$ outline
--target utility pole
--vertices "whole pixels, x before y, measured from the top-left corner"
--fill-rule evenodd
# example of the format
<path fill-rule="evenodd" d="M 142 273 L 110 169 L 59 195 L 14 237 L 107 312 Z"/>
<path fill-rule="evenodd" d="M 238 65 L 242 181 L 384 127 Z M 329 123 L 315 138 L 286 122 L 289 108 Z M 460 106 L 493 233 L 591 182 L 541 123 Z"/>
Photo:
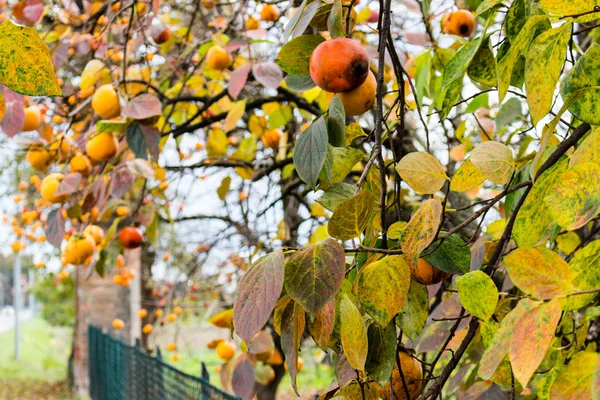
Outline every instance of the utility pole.
<path fill-rule="evenodd" d="M 29 284 L 29 296 L 28 305 L 30 310 L 32 314 L 35 313 L 35 298 L 33 290 L 33 288 L 35 281 L 35 273 L 33 269 L 34 268 L 29 268 L 28 280 Z"/>
<path fill-rule="evenodd" d="M 14 352 L 14 358 L 18 361 L 20 357 L 19 351 L 20 333 L 20 327 L 19 314 L 21 302 L 21 285 L 20 281 L 21 275 L 21 263 L 20 256 L 18 253 L 15 255 L 14 274 L 14 309 L 15 323 Z"/>

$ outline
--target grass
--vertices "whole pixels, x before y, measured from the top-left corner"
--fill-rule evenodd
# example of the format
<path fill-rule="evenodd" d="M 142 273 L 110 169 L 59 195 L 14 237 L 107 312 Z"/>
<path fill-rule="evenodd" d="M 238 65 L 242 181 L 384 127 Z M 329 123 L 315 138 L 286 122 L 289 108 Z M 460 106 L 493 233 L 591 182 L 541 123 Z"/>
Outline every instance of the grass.
<path fill-rule="evenodd" d="M 9 330 L 0 334 L 0 399 L 46 399 L 50 400 L 71 398 L 66 384 L 68 359 L 70 351 L 72 332 L 70 328 L 60 327 L 52 327 L 39 317 L 23 322 L 20 346 L 20 361 L 14 360 L 14 330 Z"/>

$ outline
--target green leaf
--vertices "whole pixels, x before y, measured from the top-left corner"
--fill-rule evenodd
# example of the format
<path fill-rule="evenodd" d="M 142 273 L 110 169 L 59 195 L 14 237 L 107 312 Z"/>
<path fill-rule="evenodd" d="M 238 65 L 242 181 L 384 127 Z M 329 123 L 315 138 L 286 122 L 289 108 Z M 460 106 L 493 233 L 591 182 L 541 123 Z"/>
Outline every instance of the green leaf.
<path fill-rule="evenodd" d="M 469 103 L 466 109 L 465 108 L 465 113 L 469 113 L 468 114 L 476 112 L 479 108 L 489 108 L 489 96 L 487 92 L 480 94 L 472 100 Z"/>
<path fill-rule="evenodd" d="M 146 160 L 148 159 L 148 150 L 144 134 L 140 127 L 138 123 L 133 123 L 127 127 L 126 133 L 127 143 L 129 147 L 133 152 L 137 158 L 140 158 Z"/>
<path fill-rule="evenodd" d="M 121 121 L 105 120 L 101 120 L 96 123 L 96 129 L 98 133 L 106 132 L 121 133 L 125 132 L 130 123 L 129 121 Z"/>
<path fill-rule="evenodd" d="M 344 21 L 344 15 L 341 0 L 333 0 L 332 8 L 327 21 L 328 30 L 331 35 L 332 39 L 345 36 Z"/>
<path fill-rule="evenodd" d="M 424 259 L 434 267 L 450 274 L 462 275 L 469 272 L 471 256 L 470 249 L 468 246 L 458 234 L 454 234 L 443 240 L 439 240 L 431 244 L 425 254 Z"/>
<path fill-rule="evenodd" d="M 429 313 L 429 298 L 427 288 L 426 286 L 419 283 L 415 280 L 411 279 L 407 301 L 404 306 L 403 312 L 399 317 L 399 326 L 408 337 L 414 342 L 416 341 L 425 326 Z"/>
<path fill-rule="evenodd" d="M 589 49 L 581 56 L 573 67 L 562 80 L 561 85 L 561 95 L 566 102 L 572 97 L 577 96 L 572 101 L 569 110 L 573 115 L 579 119 L 592 125 L 600 125 L 600 74 L 598 74 L 598 68 L 597 61 L 600 56 L 600 45 L 593 42 Z"/>
<path fill-rule="evenodd" d="M 413 189 L 419 193 L 428 194 L 432 194 L 440 190 L 446 180 L 449 180 L 440 162 L 433 156 L 425 152 L 412 152 L 402 158 L 396 167 L 397 171 L 403 180 Z"/>
<path fill-rule="evenodd" d="M 322 167 L 324 163 L 328 147 L 328 143 L 327 128 L 323 117 L 319 117 L 301 134 L 296 144 L 293 157 L 295 169 L 302 180 L 312 187 L 315 187 Z"/>
<path fill-rule="evenodd" d="M 223 201 L 224 201 L 229 191 L 232 178 L 228 176 L 222 179 L 220 186 L 217 189 L 217 193 L 219 198 Z"/>
<path fill-rule="evenodd" d="M 463 79 L 458 79 L 448 86 L 440 96 L 443 96 L 442 104 L 441 107 L 440 118 L 444 119 L 448 115 L 452 108 L 458 101 L 460 97 L 462 91 L 463 83 Z"/>
<path fill-rule="evenodd" d="M 470 79 L 486 86 L 495 87 L 497 86 L 497 71 L 496 60 L 490 46 L 490 41 L 487 37 L 482 43 L 476 55 L 468 68 L 467 72 Z"/>
<path fill-rule="evenodd" d="M 484 0 L 484 1 L 480 3 L 475 12 L 475 15 L 479 16 L 480 15 L 494 7 L 502 3 L 505 0 Z"/>
<path fill-rule="evenodd" d="M 495 119 L 496 131 L 498 132 L 504 127 L 518 121 L 522 116 L 522 105 L 520 100 L 514 97 L 511 97 L 505 102 L 501 106 Z"/>
<path fill-rule="evenodd" d="M 62 91 L 55 75 L 48 47 L 41 39 L 36 30 L 32 28 L 14 24 L 9 19 L 0 24 L 0 82 L 13 91 L 21 94 L 33 96 L 62 96 Z"/>
<path fill-rule="evenodd" d="M 445 65 L 442 83 L 442 88 L 448 88 L 450 85 L 463 77 L 467 69 L 478 52 L 482 42 L 480 36 L 478 38 L 468 42 L 458 50 L 452 59 Z"/>
<path fill-rule="evenodd" d="M 285 265 L 285 272 L 284 283 L 287 294 L 313 316 L 333 298 L 340 288 L 345 272 L 345 253 L 343 248 L 335 239 L 329 238 L 314 244 L 308 245 L 293 254 L 287 261 Z"/>
<path fill-rule="evenodd" d="M 333 156 L 333 146 L 328 144 L 328 147 L 324 163 L 319 174 L 320 185 L 319 188 L 324 189 L 328 188 L 333 185 L 332 180 Z"/>
<path fill-rule="evenodd" d="M 368 344 L 368 354 L 365 364 L 365 368 L 369 377 L 376 380 L 382 387 L 390 379 L 395 362 L 397 341 L 396 334 L 396 329 L 394 324 L 390 323 L 387 327 L 382 327 L 376 324 L 371 324 L 367 330 Z"/>
<path fill-rule="evenodd" d="M 570 231 L 582 227 L 600 212 L 600 164 L 589 162 L 588 163 L 578 164 L 568 169 L 562 174 L 554 184 L 548 194 L 544 197 L 544 201 L 552 217 L 557 224 Z"/>
<path fill-rule="evenodd" d="M 560 27 L 548 30 L 539 35 L 531 44 L 527 53 L 525 72 L 525 82 L 527 95 L 527 99 L 534 124 L 536 123 L 548 114 L 551 108 L 555 90 L 562 68 L 563 68 L 568 44 L 571 37 L 572 24 L 565 24 Z"/>
<path fill-rule="evenodd" d="M 357 279 L 357 292 L 360 302 L 364 309 L 380 326 L 384 327 L 388 325 L 395 315 L 399 313 L 403 308 L 407 298 L 411 278 L 410 267 L 407 263 L 402 255 L 396 256 L 388 256 L 376 262 L 369 264 L 361 269 Z"/>
<path fill-rule="evenodd" d="M 370 222 L 374 215 L 374 210 L 378 203 L 368 191 L 361 191 L 358 195 L 344 202 L 337 207 L 332 216 L 328 224 L 328 233 L 333 237 L 343 240 L 349 240 L 360 236 Z"/>
<path fill-rule="evenodd" d="M 552 386 L 550 396 L 551 399 L 574 399 L 581 400 L 592 399 L 592 390 L 594 374 L 599 358 L 599 353 L 588 351 L 582 351 L 575 353 L 565 368 L 563 368 L 556 378 Z"/>
<path fill-rule="evenodd" d="M 336 184 L 330 188 L 325 191 L 322 196 L 317 199 L 317 202 L 332 212 L 335 211 L 338 206 L 344 202 L 354 197 L 356 187 L 354 185 L 342 182 Z"/>
<path fill-rule="evenodd" d="M 305 76 L 287 75 L 284 80 L 285 80 L 286 84 L 289 89 L 294 91 L 303 92 L 313 88 L 316 86 L 314 82 L 310 76 Z M 310 4 L 316 4 L 315 2 Z"/>
<path fill-rule="evenodd" d="M 527 49 L 530 43 L 536 27 L 541 21 L 547 21 L 548 17 L 544 15 L 534 15 L 528 19 L 516 38 L 511 44 L 507 54 L 502 57 L 498 63 L 499 95 L 500 102 L 504 100 L 510 84 L 513 71 L 519 57 L 525 49 Z"/>
<path fill-rule="evenodd" d="M 498 300 L 498 289 L 490 277 L 483 272 L 476 270 L 456 278 L 456 283 L 460 301 L 467 312 L 476 317 L 485 321 L 489 319 L 495 311 Z"/>
<path fill-rule="evenodd" d="M 457 170 L 452 178 L 450 185 L 450 190 L 458 192 L 462 192 L 470 190 L 483 183 L 486 178 L 482 171 L 471 162 L 468 158 Z"/>
<path fill-rule="evenodd" d="M 402 250 L 412 264 L 416 265 L 418 257 L 422 250 L 428 247 L 437 234 L 438 228 L 441 223 L 442 207 L 440 200 L 436 198 L 425 201 L 416 212 L 412 216 L 404 231 L 401 244 Z"/>
<path fill-rule="evenodd" d="M 150 244 L 154 246 L 158 243 L 159 233 L 159 217 L 158 213 L 156 213 L 153 218 L 151 223 L 147 226 L 146 231 L 146 235 Z"/>
<path fill-rule="evenodd" d="M 310 57 L 313 51 L 319 44 L 325 40 L 321 35 L 302 35 L 295 38 L 283 46 L 278 55 L 276 61 L 282 70 L 290 74 L 300 76 L 309 76 L 309 67 Z"/>
<path fill-rule="evenodd" d="M 562 160 L 546 171 L 536 180 L 531 190 L 517 215 L 514 225 L 513 234 L 514 239 L 519 246 L 523 248 L 535 246 L 542 243 L 548 239 L 555 225 L 546 205 L 543 200 L 550 191 L 554 184 L 566 169 L 568 165 L 566 160 Z"/>
<path fill-rule="evenodd" d="M 320 6 L 320 1 L 304 0 L 292 17 L 285 28 L 283 36 L 283 42 L 287 42 L 289 40 L 302 35 L 310 23 L 312 19 L 317 12 Z"/>
<path fill-rule="evenodd" d="M 345 127 L 346 117 L 344 108 L 339 96 L 336 94 L 331 100 L 328 112 L 327 127 L 329 142 L 332 146 L 339 147 L 345 147 Z"/>
<path fill-rule="evenodd" d="M 518 319 L 515 324 L 516 326 L 510 341 L 510 361 L 515 379 L 525 388 L 544 358 L 554 338 L 556 327 L 561 316 L 562 312 L 558 304 L 558 300 L 556 299 L 546 303 L 541 303 L 529 309 L 522 315 Z"/>
<path fill-rule="evenodd" d="M 543 300 L 548 300 L 558 296 L 565 295 L 573 292 L 572 280 L 573 280 L 568 264 L 556 253 L 546 248 L 520 248 L 507 255 L 503 260 L 504 264 L 511 279 L 516 286 L 524 292 L 536 298 Z"/>
<path fill-rule="evenodd" d="M 361 313 L 347 295 L 345 294 L 341 296 L 340 307 L 340 335 L 343 349 L 348 362 L 352 368 L 360 371 L 364 371 L 368 350 L 368 346 L 367 331 Z"/>
<path fill-rule="evenodd" d="M 471 162 L 482 171 L 486 178 L 495 183 L 502 185 L 508 183 L 516 167 L 513 157 L 512 150 L 505 145 L 499 142 L 487 141 L 476 146 L 472 151 L 470 157 Z"/>

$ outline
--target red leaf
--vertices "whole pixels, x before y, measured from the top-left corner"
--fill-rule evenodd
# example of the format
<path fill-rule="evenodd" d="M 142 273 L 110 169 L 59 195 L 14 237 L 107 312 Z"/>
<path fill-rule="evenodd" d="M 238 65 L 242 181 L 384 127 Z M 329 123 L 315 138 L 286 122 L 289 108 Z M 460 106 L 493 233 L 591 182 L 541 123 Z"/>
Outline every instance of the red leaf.
<path fill-rule="evenodd" d="M 421 32 L 405 32 L 404 35 L 405 38 L 408 43 L 420 46 L 425 46 L 429 42 L 428 38 L 428 34 Z"/>
<path fill-rule="evenodd" d="M 124 115 L 130 118 L 140 120 L 162 115 L 162 105 L 159 99 L 154 95 L 147 92 L 136 97 L 129 102 L 125 108 Z"/>
<path fill-rule="evenodd" d="M 68 60 L 68 51 L 70 48 L 70 39 L 65 39 L 58 45 L 52 53 L 52 63 L 56 70 L 60 69 L 64 63 Z"/>
<path fill-rule="evenodd" d="M 251 399 L 254 394 L 254 369 L 251 363 L 245 355 L 241 355 L 233 371 L 231 384 L 234 392 L 236 395 L 245 399 Z"/>
<path fill-rule="evenodd" d="M 252 68 L 253 74 L 257 81 L 267 88 L 276 89 L 278 88 L 283 78 L 283 73 L 281 69 L 278 65 L 273 62 L 263 62 L 265 63 L 255 64 Z"/>
<path fill-rule="evenodd" d="M 298 358 L 298 351 L 304 330 L 305 326 L 305 313 L 300 305 L 292 301 L 287 306 L 283 312 L 281 323 L 281 346 L 285 356 L 285 361 L 289 371 L 294 391 L 298 394 L 296 381 Z"/>
<path fill-rule="evenodd" d="M 115 197 L 120 198 L 128 191 L 132 184 L 134 180 L 134 175 L 130 172 L 128 168 L 123 167 L 116 170 L 113 174 L 110 185 L 110 191 L 111 195 Z"/>
<path fill-rule="evenodd" d="M 235 299 L 234 306 L 233 324 L 236 332 L 246 343 L 250 342 L 258 331 L 264 327 L 277 303 L 283 287 L 283 273 L 284 257 L 281 249 L 277 249 L 250 268 L 243 277 L 238 288 L 238 294 Z"/>
<path fill-rule="evenodd" d="M 23 15 L 34 24 L 39 19 L 42 14 L 43 10 L 43 0 L 29 0 L 26 2 L 26 6 L 23 10 Z"/>
<path fill-rule="evenodd" d="M 228 87 L 228 92 L 230 96 L 234 99 L 236 99 L 242 90 L 246 83 L 251 66 L 250 64 L 245 64 L 232 72 Z"/>
<path fill-rule="evenodd" d="M 82 178 L 82 174 L 76 172 L 67 174 L 61 182 L 55 193 L 55 197 L 63 194 L 70 194 L 77 190 Z"/>
<path fill-rule="evenodd" d="M 257 354 L 264 353 L 273 349 L 274 349 L 275 345 L 272 337 L 270 333 L 264 330 L 257 333 L 254 337 L 248 344 L 248 350 L 250 353 Z"/>
<path fill-rule="evenodd" d="M 350 366 L 344 353 L 334 353 L 333 360 L 335 373 L 337 382 L 340 387 L 343 387 L 349 382 L 356 378 L 356 373 L 354 369 Z"/>
<path fill-rule="evenodd" d="M 251 39 L 261 39 L 265 37 L 267 33 L 268 32 L 264 29 L 258 29 L 254 30 L 246 31 L 246 36 Z"/>
<path fill-rule="evenodd" d="M 0 125 L 0 127 L 7 136 L 12 137 L 19 133 L 24 124 L 25 120 L 24 103 L 23 96 L 14 92 L 7 88 L 3 88 L 3 92 L 6 104 L 6 113 Z"/>
<path fill-rule="evenodd" d="M 334 328 L 335 316 L 335 299 L 333 299 L 323 307 L 318 313 L 312 322 L 309 322 L 308 327 L 310 333 L 317 345 L 323 349 L 327 349 L 328 343 Z"/>
<path fill-rule="evenodd" d="M 234 39 L 226 44 L 224 47 L 229 53 L 233 52 L 240 49 L 241 48 L 247 46 L 248 43 L 244 41 Z"/>
<path fill-rule="evenodd" d="M 140 128 L 144 134 L 144 138 L 148 149 L 150 153 L 152 161 L 158 162 L 159 152 L 160 133 L 156 127 L 147 125 L 140 125 Z"/>
<path fill-rule="evenodd" d="M 65 221 L 62 214 L 61 209 L 56 209 L 51 211 L 48 215 L 47 220 L 45 225 L 45 229 L 47 240 L 50 244 L 56 248 L 60 249 L 65 233 Z"/>

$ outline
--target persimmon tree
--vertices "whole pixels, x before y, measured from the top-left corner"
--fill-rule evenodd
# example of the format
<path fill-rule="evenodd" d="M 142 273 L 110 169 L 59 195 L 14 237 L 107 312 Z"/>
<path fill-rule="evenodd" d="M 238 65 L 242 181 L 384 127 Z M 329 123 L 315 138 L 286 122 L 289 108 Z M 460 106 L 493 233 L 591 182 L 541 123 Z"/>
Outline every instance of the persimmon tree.
<path fill-rule="evenodd" d="M 49 243 L 62 252 L 62 262 L 115 277 L 115 283 L 127 285 L 130 274 L 118 256 L 124 249 L 143 245 L 148 276 L 157 251 L 170 261 L 169 232 L 176 232 L 179 260 L 186 259 L 186 276 L 193 276 L 209 258 L 231 253 L 225 284 L 237 287 L 232 307 L 211 319 L 215 325 L 233 329 L 244 342 L 240 354 L 226 342 L 213 343 L 224 363 L 221 375 L 224 387 L 244 398 L 272 399 L 286 368 L 295 391 L 301 345 L 310 339 L 330 355 L 337 381 L 321 398 L 396 399 L 496 395 L 589 399 L 597 396 L 598 332 L 600 174 L 596 21 L 600 10 L 594 1 L 532 0 L 405 1 L 290 1 L 293 8 L 283 14 L 283 3 L 130 1 L 42 5 L 38 0 L 9 4 L 0 31 L 1 130 L 27 152 L 26 159 L 36 173 L 21 187 L 29 204 L 15 224 L 15 236 L 28 238 L 41 217 Z M 167 301 L 157 288 L 150 321 L 161 321 Z M 203 206 L 207 192 L 220 199 Z M 24 239 L 12 243 L 15 251 L 24 249 Z M 151 335 L 151 323 L 142 332 Z"/>

